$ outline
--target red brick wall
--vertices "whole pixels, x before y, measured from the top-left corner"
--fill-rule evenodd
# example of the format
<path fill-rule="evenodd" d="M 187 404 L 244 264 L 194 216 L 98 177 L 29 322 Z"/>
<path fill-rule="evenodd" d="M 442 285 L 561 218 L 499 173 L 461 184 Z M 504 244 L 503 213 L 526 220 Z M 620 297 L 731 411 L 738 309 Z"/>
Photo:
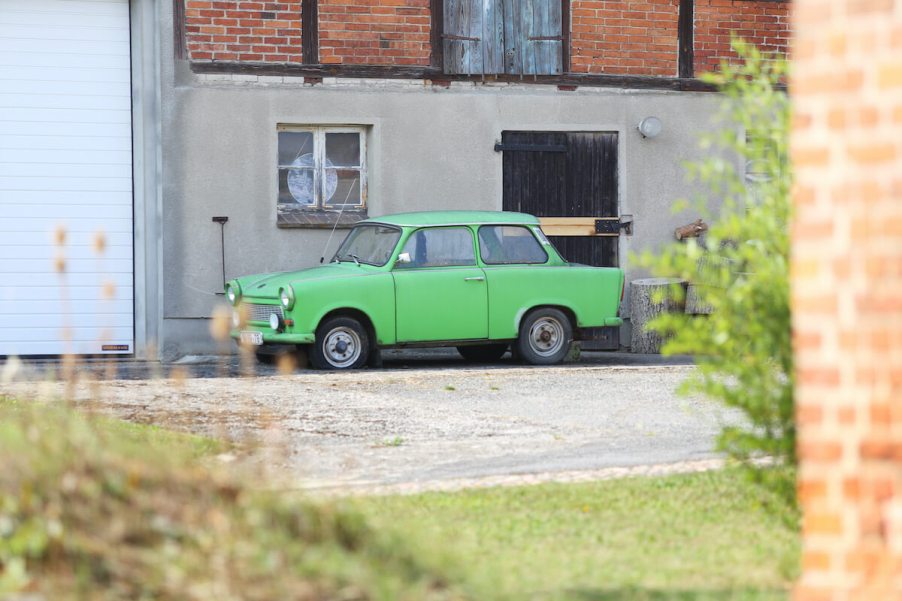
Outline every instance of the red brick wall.
<path fill-rule="evenodd" d="M 756 44 L 761 50 L 788 54 L 790 31 L 788 2 L 767 2 L 744 0 L 696 0 L 694 19 L 694 67 L 696 76 L 706 71 L 718 71 L 721 60 L 734 61 L 737 57 L 730 49 L 731 35 L 734 34 Z"/>
<path fill-rule="evenodd" d="M 280 2 L 185 0 L 185 32 L 189 57 L 194 60 L 289 62 L 302 63 L 301 38 L 301 0 L 284 0 Z"/>
<path fill-rule="evenodd" d="M 576 73 L 598 73 L 664 76 L 678 75 L 678 0 L 571 0 L 571 70 Z M 320 63 L 400 65 L 430 65 L 430 0 L 319 0 Z M 185 29 L 189 58 L 200 61 L 302 62 L 301 37 L 301 0 L 271 2 L 247 0 L 185 0 Z M 745 0 L 696 0 L 695 27 L 695 73 L 717 68 L 721 58 L 735 59 L 729 49 L 730 35 L 733 31 L 767 50 L 785 52 L 788 46 L 788 3 Z"/>
<path fill-rule="evenodd" d="M 803 573 L 794 593 L 796 601 L 876 601 L 902 599 L 902 12 L 892 0 L 794 0 L 793 76 L 790 85 L 794 99 L 793 161 L 796 178 L 793 241 L 793 326 L 797 371 L 797 408 L 800 498 L 803 509 Z"/>
<path fill-rule="evenodd" d="M 429 8 L 429 0 L 319 0 L 319 31 L 320 59 L 322 63 L 370 64 L 394 65 L 429 65 L 431 49 L 430 42 L 431 14 Z"/>
<path fill-rule="evenodd" d="M 571 0 L 571 71 L 579 73 L 597 73 L 676 76 L 678 71 L 678 56 L 677 33 L 679 0 L 647 0 L 643 2 L 631 2 L 627 0 Z"/>

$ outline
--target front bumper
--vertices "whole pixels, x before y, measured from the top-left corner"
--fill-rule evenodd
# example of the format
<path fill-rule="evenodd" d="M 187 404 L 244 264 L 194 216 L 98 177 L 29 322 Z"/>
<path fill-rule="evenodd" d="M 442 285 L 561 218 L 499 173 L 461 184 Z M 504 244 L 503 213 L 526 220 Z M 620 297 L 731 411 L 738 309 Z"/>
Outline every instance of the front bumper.
<path fill-rule="evenodd" d="M 275 332 L 268 328 L 248 326 L 242 330 L 232 329 L 229 335 L 238 342 L 240 338 L 241 331 L 258 332 L 262 333 L 264 344 L 312 344 L 315 340 L 315 335 L 312 333 L 297 333 Z"/>

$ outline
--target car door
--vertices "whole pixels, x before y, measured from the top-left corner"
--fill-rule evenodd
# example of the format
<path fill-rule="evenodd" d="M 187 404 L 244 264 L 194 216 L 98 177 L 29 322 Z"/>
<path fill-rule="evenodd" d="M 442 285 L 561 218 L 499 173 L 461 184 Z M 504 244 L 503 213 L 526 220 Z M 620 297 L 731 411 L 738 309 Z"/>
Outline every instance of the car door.
<path fill-rule="evenodd" d="M 517 336 L 517 325 L 525 310 L 541 304 L 559 304 L 554 302 L 573 295 L 567 286 L 566 269 L 559 266 L 548 266 L 549 256 L 530 228 L 522 225 L 484 225 L 479 228 L 478 235 L 479 248 L 486 276 L 490 310 L 489 315 L 489 332 L 492 339 L 511 338 Z"/>
<path fill-rule="evenodd" d="M 397 336 L 398 343 L 455 340 L 484 339 L 488 337 L 488 307 L 485 274 L 476 264 L 475 248 L 472 230 L 462 226 L 422 228 L 411 234 L 400 254 L 406 260 L 397 262 L 392 272 L 395 283 Z"/>

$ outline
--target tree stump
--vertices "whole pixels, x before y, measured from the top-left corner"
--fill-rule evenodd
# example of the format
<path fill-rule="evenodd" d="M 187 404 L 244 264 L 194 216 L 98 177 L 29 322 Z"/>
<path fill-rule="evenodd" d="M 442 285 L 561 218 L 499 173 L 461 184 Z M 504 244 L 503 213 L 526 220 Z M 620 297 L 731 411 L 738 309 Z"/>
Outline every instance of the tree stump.
<path fill-rule="evenodd" d="M 706 289 L 705 285 L 690 284 L 686 294 L 685 313 L 692 315 L 705 315 L 713 313 L 713 307 L 701 299 Z"/>
<path fill-rule="evenodd" d="M 646 329 L 645 324 L 663 313 L 683 313 L 685 309 L 685 294 L 680 299 L 675 296 L 673 288 L 674 284 L 680 284 L 685 289 L 687 282 L 681 279 L 673 278 L 649 278 L 634 280 L 630 284 L 630 310 L 632 331 L 631 340 L 631 353 L 654 354 L 659 353 L 664 339 L 655 332 Z M 662 296 L 661 302 L 655 302 L 657 296 Z"/>

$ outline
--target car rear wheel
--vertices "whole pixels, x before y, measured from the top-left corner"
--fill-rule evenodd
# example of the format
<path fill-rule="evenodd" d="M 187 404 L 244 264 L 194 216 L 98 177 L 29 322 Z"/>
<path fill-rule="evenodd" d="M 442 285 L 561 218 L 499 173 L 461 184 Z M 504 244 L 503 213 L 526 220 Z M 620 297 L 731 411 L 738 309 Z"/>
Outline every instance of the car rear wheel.
<path fill-rule="evenodd" d="M 508 349 L 508 344 L 483 344 L 485 345 L 462 346 L 456 347 L 460 355 L 467 361 L 485 363 L 498 361 L 505 353 Z"/>
<path fill-rule="evenodd" d="M 562 311 L 552 308 L 541 308 L 535 310 L 526 316 L 522 322 L 516 346 L 520 358 L 527 363 L 535 365 L 550 365 L 560 363 L 568 354 L 572 341 L 572 326 L 569 319 Z"/>
<path fill-rule="evenodd" d="M 318 369 L 338 370 L 359 368 L 366 364 L 370 353 L 370 345 L 369 336 L 366 329 L 358 320 L 351 317 L 333 317 L 325 321 L 316 329 L 316 340 L 311 349 L 310 360 L 313 366 Z"/>

